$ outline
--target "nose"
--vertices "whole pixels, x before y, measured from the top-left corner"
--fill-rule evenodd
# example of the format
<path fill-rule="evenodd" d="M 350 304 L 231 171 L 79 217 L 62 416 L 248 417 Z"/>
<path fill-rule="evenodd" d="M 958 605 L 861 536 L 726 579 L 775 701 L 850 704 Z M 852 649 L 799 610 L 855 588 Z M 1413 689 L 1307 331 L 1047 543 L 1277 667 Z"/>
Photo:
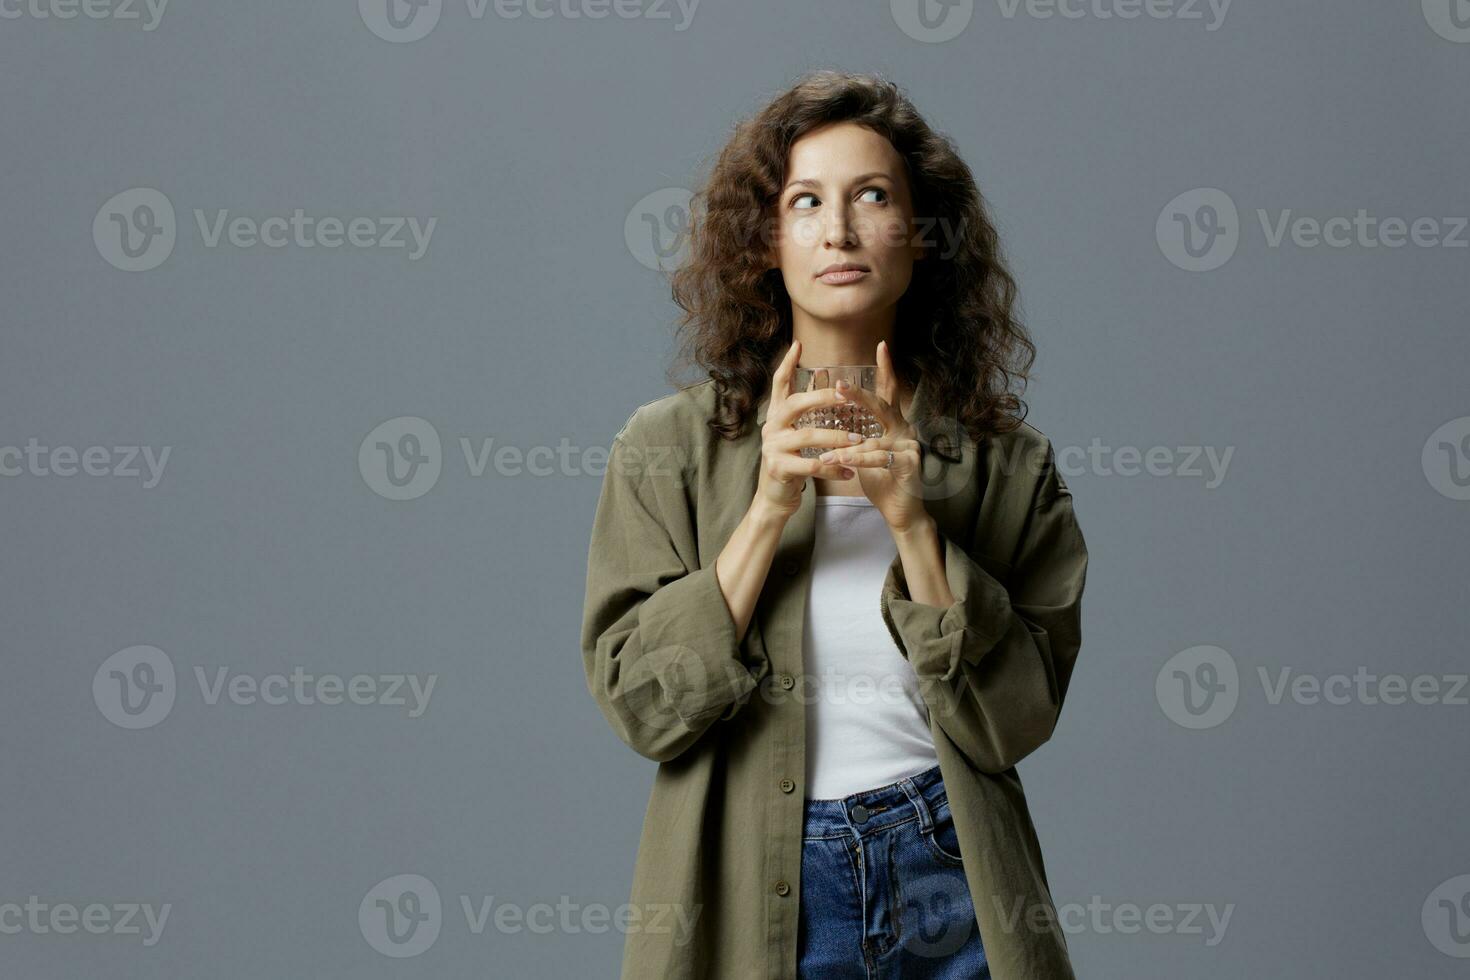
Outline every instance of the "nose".
<path fill-rule="evenodd" d="M 849 247 L 856 244 L 855 231 L 847 203 L 839 201 L 834 203 L 827 209 L 824 230 L 824 241 L 827 246 L 836 247 Z"/>

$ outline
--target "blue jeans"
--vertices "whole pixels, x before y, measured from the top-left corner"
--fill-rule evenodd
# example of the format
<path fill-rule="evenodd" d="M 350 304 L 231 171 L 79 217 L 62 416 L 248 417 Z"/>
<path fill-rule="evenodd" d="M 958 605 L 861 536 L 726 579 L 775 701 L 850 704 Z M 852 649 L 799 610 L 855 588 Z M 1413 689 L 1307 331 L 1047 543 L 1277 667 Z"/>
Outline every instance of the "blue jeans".
<path fill-rule="evenodd" d="M 799 914 L 798 975 L 816 980 L 987 980 L 991 977 L 963 868 L 953 821 L 938 765 L 892 784 L 834 800 L 806 800 Z"/>

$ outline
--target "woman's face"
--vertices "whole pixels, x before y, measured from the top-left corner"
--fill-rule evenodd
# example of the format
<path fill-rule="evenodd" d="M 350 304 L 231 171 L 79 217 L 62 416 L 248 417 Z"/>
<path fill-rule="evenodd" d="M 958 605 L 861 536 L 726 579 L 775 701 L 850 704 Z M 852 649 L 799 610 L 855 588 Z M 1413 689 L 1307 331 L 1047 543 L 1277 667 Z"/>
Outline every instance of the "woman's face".
<path fill-rule="evenodd" d="M 775 257 L 796 315 L 832 323 L 865 319 L 888 310 L 900 299 L 911 281 L 913 263 L 923 252 L 913 228 L 912 203 L 902 158 L 884 136 L 854 122 L 830 123 L 799 138 L 790 149 L 786 183 L 777 199 Z M 833 265 L 856 265 L 858 271 L 827 273 Z"/>

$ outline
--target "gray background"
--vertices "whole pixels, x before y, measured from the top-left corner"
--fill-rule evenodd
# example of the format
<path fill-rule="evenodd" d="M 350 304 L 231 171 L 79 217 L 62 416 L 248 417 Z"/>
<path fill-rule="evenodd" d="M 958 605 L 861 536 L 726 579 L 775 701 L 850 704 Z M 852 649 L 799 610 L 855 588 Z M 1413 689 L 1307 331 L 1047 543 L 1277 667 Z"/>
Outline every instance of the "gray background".
<path fill-rule="evenodd" d="M 571 929 L 470 932 L 459 901 L 616 907 L 626 900 L 652 765 L 619 743 L 588 696 L 577 644 L 588 532 L 601 477 L 593 465 L 550 476 L 469 473 L 459 444 L 604 447 L 633 408 L 662 395 L 675 307 L 623 231 L 645 194 L 694 186 L 734 123 L 813 66 L 879 71 L 899 82 L 936 127 L 952 134 L 994 208 L 1039 350 L 1029 419 L 1059 446 L 1234 447 L 1226 478 L 1124 476 L 1092 466 L 1068 476 L 1091 552 L 1082 655 L 1056 738 L 1021 766 L 1058 903 L 1234 907 L 1222 942 L 1180 930 L 1129 934 L 1088 920 L 1068 936 L 1081 977 L 1463 977 L 1468 961 L 1437 949 L 1420 914 L 1438 886 L 1470 871 L 1470 792 L 1463 778 L 1470 708 L 1447 704 L 1270 704 L 1256 672 L 1449 674 L 1466 670 L 1470 508 L 1420 456 L 1434 430 L 1466 415 L 1466 248 L 1270 247 L 1255 212 L 1442 219 L 1470 213 L 1464 181 L 1470 46 L 1437 35 L 1418 2 L 1235 3 L 1224 20 L 1009 17 L 991 0 L 944 44 L 912 38 L 886 4 L 705 2 L 684 31 L 674 18 L 475 17 L 453 0 L 430 35 L 407 44 L 379 39 L 352 3 L 175 3 L 151 32 L 134 19 L 0 18 L 4 236 L 0 445 L 172 447 L 163 480 L 24 472 L 1 479 L 0 902 L 172 904 L 161 942 L 145 948 L 139 935 L 0 934 L 5 977 L 616 977 L 623 936 Z M 192 210 L 264 216 L 436 216 L 429 250 L 205 247 Z M 437 674 L 430 707 L 205 703 L 194 667 L 238 673 Z M 177 246 L 157 269 L 129 274 L 110 265 L 89 232 L 104 201 L 138 186 L 162 191 L 177 209 Z M 164 650 L 178 671 L 177 701 L 165 720 L 139 731 L 112 724 L 92 696 L 92 678 L 111 654 L 140 643 Z M 441 935 L 418 957 L 382 956 L 358 929 L 358 903 L 384 878 L 424 874 L 445 902 Z M 1176 268 L 1154 230 L 1166 203 L 1198 187 L 1223 189 L 1240 209 L 1240 245 L 1225 265 L 1204 273 Z M 1195 731 L 1170 720 L 1154 684 L 1169 657 L 1205 643 L 1226 649 L 1239 667 L 1239 705 L 1224 723 Z M 421 416 L 444 440 L 439 481 L 413 500 L 387 500 L 358 465 L 359 444 L 383 420 Z"/>

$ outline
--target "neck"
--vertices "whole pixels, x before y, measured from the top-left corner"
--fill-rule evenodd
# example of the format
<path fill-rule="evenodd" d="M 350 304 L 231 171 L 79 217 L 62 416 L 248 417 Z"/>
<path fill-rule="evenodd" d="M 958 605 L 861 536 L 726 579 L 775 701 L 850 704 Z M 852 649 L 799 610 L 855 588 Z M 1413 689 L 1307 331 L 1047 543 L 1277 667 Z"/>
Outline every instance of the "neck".
<path fill-rule="evenodd" d="M 892 350 L 896 308 L 891 306 L 884 310 L 857 317 L 839 320 L 818 319 L 801 310 L 793 310 L 793 337 L 802 343 L 802 352 L 799 366 L 805 367 L 846 364 L 868 365 L 877 363 L 877 344 L 884 340 Z"/>

